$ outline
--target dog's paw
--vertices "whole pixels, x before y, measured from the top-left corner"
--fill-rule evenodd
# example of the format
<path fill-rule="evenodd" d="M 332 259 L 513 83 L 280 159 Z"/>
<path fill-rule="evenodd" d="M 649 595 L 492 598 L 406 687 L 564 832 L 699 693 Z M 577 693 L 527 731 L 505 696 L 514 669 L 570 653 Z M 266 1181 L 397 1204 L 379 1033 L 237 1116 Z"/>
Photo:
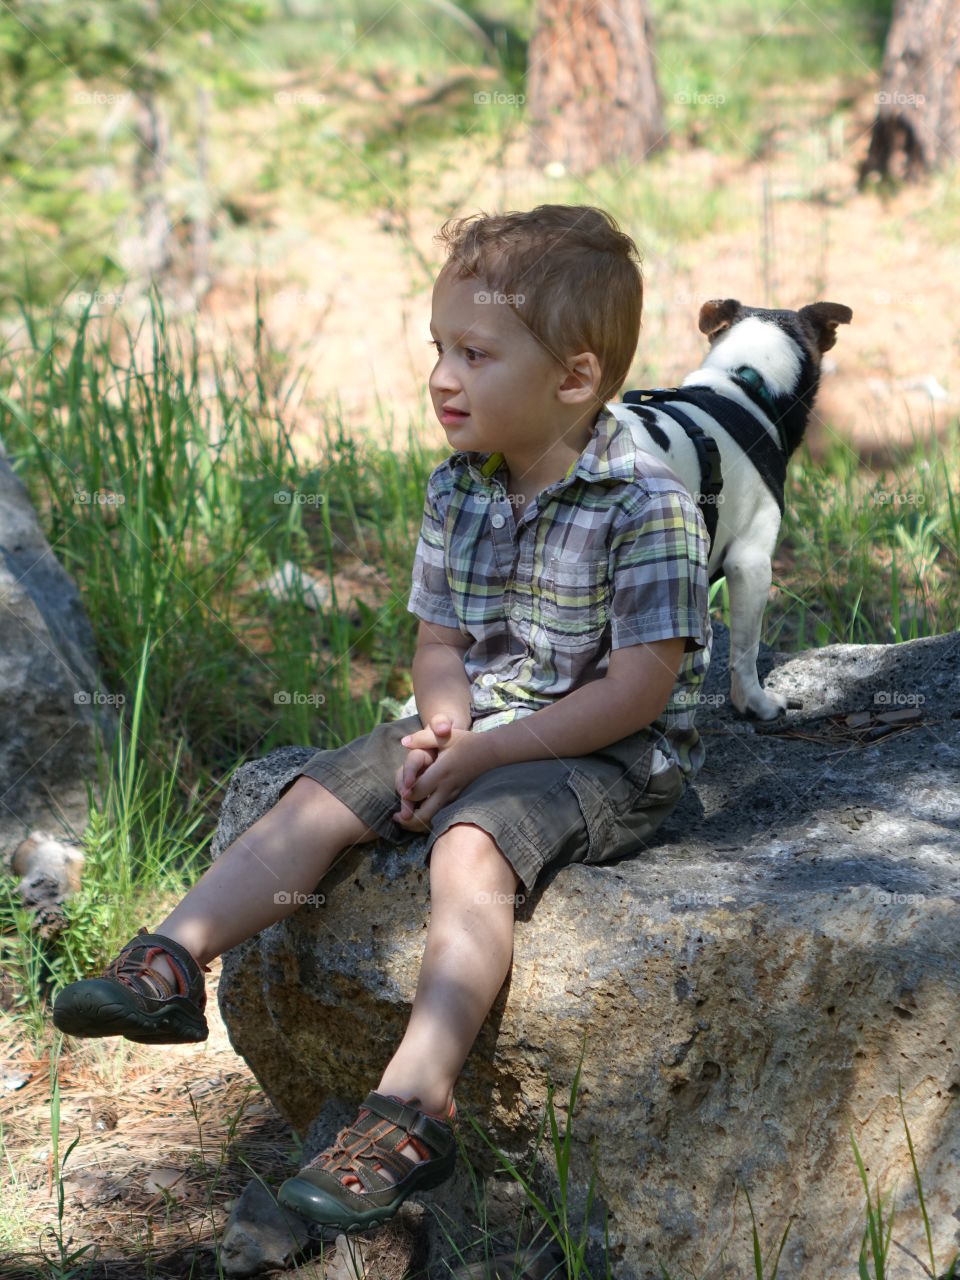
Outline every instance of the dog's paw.
<path fill-rule="evenodd" d="M 785 713 L 788 707 L 798 700 L 789 699 L 784 695 L 773 692 L 766 692 L 759 687 L 747 694 L 737 694 L 731 691 L 731 701 L 738 712 L 746 718 L 762 721 L 770 721 Z"/>

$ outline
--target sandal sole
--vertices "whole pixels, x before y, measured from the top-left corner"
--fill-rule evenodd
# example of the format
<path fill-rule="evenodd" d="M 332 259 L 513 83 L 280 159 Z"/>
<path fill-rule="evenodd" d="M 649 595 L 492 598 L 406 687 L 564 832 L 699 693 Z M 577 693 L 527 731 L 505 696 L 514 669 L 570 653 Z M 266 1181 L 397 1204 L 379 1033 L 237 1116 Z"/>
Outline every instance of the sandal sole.
<path fill-rule="evenodd" d="M 196 1043 L 207 1039 L 210 1033 L 204 1018 L 200 1020 L 186 1008 L 174 1006 L 151 1014 L 118 1000 L 114 984 L 101 984 L 96 980 L 89 980 L 81 984 L 86 990 L 73 992 L 66 987 L 56 1001 L 53 1012 L 53 1024 L 63 1033 L 79 1037 L 94 1038 L 118 1035 L 139 1043 L 153 1044 Z"/>

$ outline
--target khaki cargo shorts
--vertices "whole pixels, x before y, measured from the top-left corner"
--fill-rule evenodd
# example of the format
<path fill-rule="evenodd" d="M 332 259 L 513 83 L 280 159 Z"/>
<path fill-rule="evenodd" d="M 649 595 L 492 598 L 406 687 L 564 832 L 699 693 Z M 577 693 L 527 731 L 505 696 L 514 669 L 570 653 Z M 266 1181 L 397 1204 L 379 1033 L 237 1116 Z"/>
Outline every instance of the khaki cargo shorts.
<path fill-rule="evenodd" d="M 684 792 L 683 775 L 676 764 L 651 777 L 652 745 L 643 734 L 634 734 L 590 755 L 520 762 L 491 769 L 472 781 L 455 799 L 434 814 L 424 854 L 428 863 L 433 842 L 455 823 L 472 823 L 488 831 L 529 892 L 544 868 L 578 862 L 594 864 L 645 851 L 653 834 L 675 807 Z M 404 844 L 418 834 L 398 825 L 391 816 L 400 807 L 394 779 L 408 752 L 399 739 L 423 727 L 419 715 L 377 725 L 372 731 L 339 748 L 318 750 L 280 791 L 281 797 L 301 775 L 319 781 L 370 827 L 394 844 Z"/>

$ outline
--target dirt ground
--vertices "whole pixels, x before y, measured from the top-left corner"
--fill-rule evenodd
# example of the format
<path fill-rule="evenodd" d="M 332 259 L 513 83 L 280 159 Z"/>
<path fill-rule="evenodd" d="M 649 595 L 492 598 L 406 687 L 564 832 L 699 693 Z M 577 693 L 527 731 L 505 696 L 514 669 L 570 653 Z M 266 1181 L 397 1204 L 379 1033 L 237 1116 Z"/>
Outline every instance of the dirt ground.
<path fill-rule="evenodd" d="M 63 1237 L 74 1250 L 96 1241 L 99 1261 L 91 1275 L 142 1277 L 148 1272 L 142 1256 L 148 1251 L 169 1262 L 157 1265 L 155 1276 L 188 1274 L 193 1253 L 192 1239 L 202 1239 L 197 1277 L 207 1275 L 213 1231 L 221 1235 L 233 1201 L 252 1176 L 240 1157 L 264 1177 L 289 1175 L 295 1144 L 290 1129 L 260 1091 L 252 1073 L 232 1049 L 215 1000 L 221 962 L 215 960 L 207 977 L 209 1040 L 199 1045 L 149 1047 L 113 1038 L 100 1041 L 65 1038 L 60 1064 L 60 1160 L 77 1134 L 81 1138 L 65 1164 Z M 57 1186 L 51 1139 L 49 1050 L 37 1059 L 26 1035 L 13 1035 L 5 1013 L 0 1015 L 4 1029 L 0 1054 L 0 1127 L 11 1162 L 4 1170 L 4 1213 L 8 1221 L 57 1227 Z M 11 1280 L 50 1274 L 33 1258 L 4 1254 L 0 1248 L 0 1275 Z M 54 1241 L 48 1234 L 42 1244 L 48 1257 L 59 1257 Z M 235 1126 L 240 1136 L 228 1155 L 224 1149 Z M 25 1239 L 37 1241 L 37 1232 L 24 1230 Z"/>

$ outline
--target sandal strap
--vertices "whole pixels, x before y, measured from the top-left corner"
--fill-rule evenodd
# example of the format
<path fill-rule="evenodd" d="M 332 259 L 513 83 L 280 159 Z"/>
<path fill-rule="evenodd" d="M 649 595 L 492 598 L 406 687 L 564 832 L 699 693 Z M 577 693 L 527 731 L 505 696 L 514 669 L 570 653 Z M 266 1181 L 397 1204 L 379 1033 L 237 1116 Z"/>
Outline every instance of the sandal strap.
<path fill-rule="evenodd" d="M 153 990 L 153 998 L 165 1000 L 177 995 L 195 1000 L 202 1010 L 205 1000 L 205 991 L 201 973 L 210 971 L 208 966 L 200 966 L 188 950 L 174 940 L 162 935 L 150 933 L 142 926 L 136 937 L 126 944 L 104 972 L 103 976 L 115 979 L 134 989 L 144 986 Z M 166 955 L 175 976 L 175 986 L 158 970 L 151 967 L 151 961 L 161 953 Z"/>
<path fill-rule="evenodd" d="M 443 1152 L 449 1146 L 452 1135 L 452 1125 L 456 1119 L 456 1105 L 451 1103 L 450 1120 L 444 1120 L 431 1116 L 418 1107 L 418 1099 L 403 1101 L 371 1091 L 363 1102 L 363 1107 L 395 1125 L 411 1137 L 420 1138 L 433 1151 Z"/>
<path fill-rule="evenodd" d="M 317 1156 L 303 1169 L 323 1171 L 341 1181 L 344 1175 L 356 1177 L 365 1191 L 377 1191 L 400 1183 L 416 1167 L 402 1153 L 401 1149 L 409 1139 L 428 1149 L 419 1153 L 424 1160 L 433 1160 L 446 1154 L 455 1142 L 451 1124 L 426 1114 L 416 1106 L 417 1098 L 403 1101 L 371 1091 L 366 1098 L 355 1122 L 341 1130 L 332 1146 Z M 393 1174 L 393 1184 L 383 1178 L 377 1165 Z M 455 1118 L 456 1108 L 451 1104 L 450 1117 Z"/>

